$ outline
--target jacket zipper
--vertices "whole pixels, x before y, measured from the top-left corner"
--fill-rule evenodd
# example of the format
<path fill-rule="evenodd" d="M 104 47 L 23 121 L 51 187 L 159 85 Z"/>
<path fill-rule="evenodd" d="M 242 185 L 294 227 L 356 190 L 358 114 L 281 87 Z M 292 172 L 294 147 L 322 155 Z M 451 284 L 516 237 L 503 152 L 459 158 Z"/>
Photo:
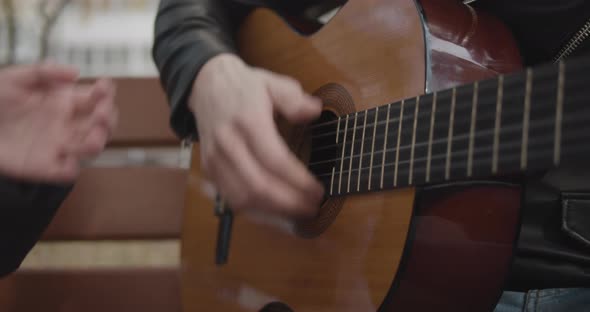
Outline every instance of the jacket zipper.
<path fill-rule="evenodd" d="M 590 18 L 575 35 L 568 41 L 566 45 L 564 45 L 557 55 L 553 59 L 555 63 L 556 63 L 566 58 L 574 52 L 590 35 Z"/>

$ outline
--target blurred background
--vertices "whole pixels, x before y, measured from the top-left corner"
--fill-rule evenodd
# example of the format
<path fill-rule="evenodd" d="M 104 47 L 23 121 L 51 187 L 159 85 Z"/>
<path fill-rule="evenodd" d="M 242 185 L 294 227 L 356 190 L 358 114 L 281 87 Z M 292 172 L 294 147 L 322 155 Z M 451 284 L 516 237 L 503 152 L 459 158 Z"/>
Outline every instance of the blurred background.
<path fill-rule="evenodd" d="M 83 77 L 107 75 L 113 77 L 151 77 L 157 74 L 151 55 L 151 45 L 153 38 L 153 23 L 159 1 L 155 0 L 0 0 L 0 64 L 28 63 L 43 59 L 50 59 L 65 64 L 77 65 Z"/>
<path fill-rule="evenodd" d="M 0 0 L 0 67 L 16 64 L 33 63 L 46 59 L 78 67 L 82 77 L 91 80 L 100 76 L 113 77 L 117 84 L 116 104 L 119 108 L 119 125 L 113 136 L 111 145 L 85 168 L 67 199 L 40 240 L 26 258 L 16 274 L 0 281 L 0 311 L 32 311 L 46 304 L 45 311 L 63 311 L 62 306 L 84 311 L 99 303 L 110 304 L 108 311 L 125 306 L 124 311 L 149 311 L 150 305 L 165 304 L 178 305 L 178 270 L 180 262 L 180 235 L 184 193 L 190 150 L 181 151 L 179 142 L 168 126 L 168 106 L 159 82 L 151 54 L 154 24 L 159 0 Z M 134 295 L 121 302 L 117 295 L 122 292 Z M 115 289 L 111 285 L 123 285 Z"/>

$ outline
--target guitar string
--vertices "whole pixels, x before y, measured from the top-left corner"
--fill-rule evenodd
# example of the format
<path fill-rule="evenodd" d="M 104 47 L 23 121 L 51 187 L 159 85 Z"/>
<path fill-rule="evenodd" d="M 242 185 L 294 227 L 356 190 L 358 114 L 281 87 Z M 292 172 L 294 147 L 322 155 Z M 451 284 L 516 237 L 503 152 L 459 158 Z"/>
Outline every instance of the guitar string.
<path fill-rule="evenodd" d="M 516 98 L 524 97 L 524 87 L 525 81 L 512 81 L 509 83 L 505 83 L 504 86 L 503 104 L 507 104 Z M 553 91 L 552 87 L 557 88 L 557 78 L 552 77 L 547 77 L 543 78 L 535 78 L 534 85 L 533 96 L 537 97 Z M 339 132 L 329 127 L 326 131 L 314 131 L 310 139 L 316 139 L 321 137 L 335 135 L 344 131 L 341 128 Z M 587 82 L 586 78 L 583 77 L 575 79 L 566 79 L 567 88 L 578 87 L 585 87 Z M 480 99 L 481 105 L 491 105 L 490 102 L 495 105 L 495 92 L 492 97 L 484 98 Z M 377 121 L 377 126 L 399 122 L 401 120 L 398 117 L 388 120 Z M 457 108 L 464 108 L 473 104 L 469 101 L 457 101 Z M 439 105 L 446 100 L 446 96 L 442 97 L 441 93 L 449 90 L 445 90 L 437 93 Z M 362 111 L 358 111 L 360 117 L 361 114 L 374 114 L 374 108 Z M 431 116 L 428 110 L 418 114 L 418 118 Z M 413 120 L 415 116 L 406 116 L 401 119 L 403 123 Z M 349 115 L 341 116 L 341 120 L 354 118 L 354 113 Z M 348 131 L 357 130 L 363 126 L 358 126 L 355 128 L 350 127 Z M 447 107 L 450 111 L 450 107 L 442 106 L 441 112 L 446 112 Z M 376 124 L 373 121 L 365 126 L 372 127 Z M 515 87 L 523 87 L 516 90 L 506 91 Z M 406 104 L 416 97 L 405 100 Z M 393 107 L 398 107 L 399 101 L 391 104 L 397 104 Z M 336 124 L 339 120 L 334 120 L 332 124 Z M 539 105 L 537 100 L 533 105 Z M 557 101 L 557 96 L 555 96 L 555 104 Z M 315 128 L 311 125 L 310 129 Z M 557 77 L 557 73 L 553 73 Z M 321 125 L 326 125 L 328 122 Z M 422 98 L 425 96 L 419 96 Z"/>
<path fill-rule="evenodd" d="M 519 109 L 523 106 L 517 105 L 510 105 L 503 109 L 502 119 L 508 119 L 517 117 L 522 119 L 522 111 Z M 488 124 L 492 121 L 496 121 L 496 113 L 491 111 L 482 114 L 481 112 L 477 123 L 484 123 Z M 550 99 L 549 101 L 537 101 L 534 109 L 535 111 L 545 109 L 553 109 L 553 104 Z M 477 133 L 474 137 L 476 138 L 483 135 L 488 135 L 490 131 L 494 131 L 495 128 L 476 129 Z M 314 147 L 314 151 L 320 151 L 333 148 L 340 145 L 330 144 L 325 144 L 325 145 Z M 501 133 L 505 133 L 508 127 L 516 127 L 521 125 L 521 121 L 516 123 L 504 125 L 499 129 Z M 460 120 L 452 125 L 456 128 L 467 125 L 472 121 L 465 119 L 464 120 Z M 580 95 L 568 99 L 568 104 L 573 105 L 578 104 L 577 101 L 584 100 L 579 97 L 587 95 Z M 471 133 L 467 132 L 463 132 L 465 133 L 453 135 L 453 141 L 459 140 L 463 139 Z M 448 140 L 447 136 L 431 141 L 432 143 L 437 144 Z M 435 124 L 439 127 L 446 125 L 448 126 L 448 117 L 445 116 L 444 121 Z M 532 122 L 543 122 L 544 119 L 554 119 L 554 116 L 541 118 Z M 429 143 L 426 141 L 422 141 L 415 144 L 419 146 Z M 421 127 L 420 132 L 427 132 L 430 128 Z M 381 133 L 376 137 L 380 139 L 383 138 L 383 134 Z M 354 144 L 357 144 L 361 142 L 360 140 L 355 140 Z M 409 146 L 404 146 L 402 147 L 406 148 Z"/>
<path fill-rule="evenodd" d="M 546 147 L 536 154 L 540 156 L 530 158 L 533 160 L 545 160 L 546 165 L 533 167 L 535 169 L 552 167 L 552 155 L 553 151 L 551 147 Z M 520 159 L 519 155 L 516 155 L 502 162 L 504 166 L 511 166 L 514 170 L 506 170 L 506 172 L 525 172 L 529 169 L 520 169 Z M 452 179 L 456 180 L 468 178 L 464 173 L 467 166 L 456 166 L 455 169 L 459 169 L 463 174 L 452 176 Z M 475 167 L 479 167 L 490 164 L 490 158 L 486 159 L 480 159 L 474 160 Z M 573 150 L 574 153 L 586 152 L 590 151 L 590 146 L 582 145 Z M 385 171 L 386 173 L 384 178 L 387 180 L 391 180 L 394 174 L 390 169 L 389 171 Z M 409 173 L 409 167 L 405 167 L 400 170 L 398 174 L 405 175 Z M 361 173 L 361 185 L 368 182 L 367 176 Z M 436 172 L 437 171 L 444 172 L 444 165 L 434 166 Z M 424 169 L 420 167 L 420 171 L 415 169 L 415 173 L 420 173 L 420 176 L 424 176 Z M 482 176 L 498 176 L 498 174 L 492 175 L 490 170 L 490 175 L 485 174 Z M 439 180 L 444 181 L 443 174 L 441 174 Z M 320 181 L 325 181 L 325 179 L 321 177 Z M 405 186 L 412 185 L 414 184 L 408 184 Z"/>
<path fill-rule="evenodd" d="M 504 92 L 504 98 L 503 102 L 507 107 L 511 107 L 508 104 L 521 97 L 524 97 L 524 90 L 517 90 L 508 93 Z M 317 139 L 323 136 L 335 135 L 337 133 L 332 129 L 322 132 L 314 132 L 311 137 L 313 139 Z M 543 85 L 544 88 L 540 92 L 536 91 L 532 96 L 538 97 L 550 92 L 555 91 L 545 87 L 554 87 L 551 83 L 550 85 Z M 495 98 L 490 97 L 481 100 L 482 105 L 491 107 L 493 103 L 495 107 Z M 384 120 L 377 122 L 377 126 L 385 125 L 387 123 L 397 123 L 401 120 L 398 117 L 388 120 Z M 467 108 L 471 106 L 470 101 L 462 101 L 457 103 L 456 110 Z M 428 110 L 418 114 L 418 119 L 423 119 L 430 116 L 430 112 Z M 439 113 L 443 113 L 450 112 L 450 106 L 443 105 L 441 109 L 438 109 Z M 414 119 L 414 116 L 406 116 L 401 119 L 403 123 Z M 586 81 L 580 80 L 574 81 L 570 80 L 567 87 L 571 87 L 573 83 L 579 82 L 578 83 L 582 84 Z M 376 123 L 368 123 L 367 127 L 373 127 Z M 535 109 L 538 105 L 539 101 L 535 101 Z M 549 101 L 548 104 L 555 104 L 556 102 Z M 355 131 L 360 130 L 358 125 L 354 130 Z M 437 99 L 440 104 L 444 100 Z M 352 131 L 352 127 L 347 130 Z M 537 84 L 538 88 L 542 86 Z M 367 114 L 368 110 L 364 112 Z M 343 130 L 339 131 L 343 133 Z M 347 117 L 341 118 L 346 119 Z"/>
<path fill-rule="evenodd" d="M 521 123 L 517 122 L 515 123 L 505 124 L 500 128 L 499 133 L 503 135 L 516 130 L 520 132 L 522 129 Z M 424 139 L 414 145 L 418 148 L 425 146 L 429 144 L 435 145 L 448 142 L 448 136 L 446 135 L 431 141 Z M 485 129 L 477 129 L 473 138 L 476 139 L 488 136 L 495 133 L 495 128 L 486 127 Z M 465 140 L 470 140 L 470 131 L 466 131 L 461 133 L 455 133 L 452 138 L 453 142 L 461 143 Z M 551 122 L 550 126 L 554 126 L 555 117 L 546 117 L 544 118 L 535 120 L 536 124 L 533 125 L 534 128 L 541 126 L 548 122 Z M 478 119 L 478 123 L 490 123 L 491 121 L 495 121 L 495 116 L 491 118 L 483 119 Z M 333 159 L 323 159 L 321 160 L 309 164 L 314 165 L 333 161 Z M 455 126 L 464 126 L 469 125 L 468 121 L 460 123 L 455 123 Z M 322 146 L 320 147 L 314 148 L 314 151 L 321 151 L 328 148 Z M 401 145 L 400 150 L 408 149 L 410 145 Z M 393 147 L 384 151 L 388 152 L 396 149 Z M 419 130 L 426 133 L 429 129 L 423 129 Z M 362 142 L 358 140 L 354 142 L 355 145 Z M 489 113 L 487 115 L 494 115 L 496 114 Z M 377 138 L 381 138 L 383 136 L 377 136 Z M 504 119 L 509 119 L 504 116 L 503 115 Z M 348 159 L 347 155 L 344 159 Z M 337 145 L 330 145 L 333 147 Z M 359 155 L 358 153 L 353 156 Z"/>
<path fill-rule="evenodd" d="M 545 159 L 548 166 L 552 166 L 552 147 L 547 144 L 541 144 L 532 149 L 534 152 L 529 158 L 530 161 L 537 159 Z M 478 157 L 474 159 L 474 168 L 479 168 L 476 170 L 481 171 L 481 166 L 489 166 L 489 170 L 490 176 L 494 176 L 491 171 L 492 159 L 489 155 L 486 157 Z M 518 153 L 514 153 L 509 156 L 503 157 L 501 161 L 502 166 L 507 166 L 507 161 L 511 160 L 514 162 L 508 162 L 508 164 L 520 165 L 520 156 Z M 409 172 L 409 160 L 405 160 L 399 164 L 398 175 L 403 176 L 404 172 Z M 439 161 L 439 164 L 431 166 L 431 172 L 436 172 L 440 170 L 442 174 L 446 168 L 446 164 L 441 164 Z M 364 172 L 369 168 L 365 167 L 360 170 L 361 181 L 368 181 L 367 176 Z M 452 153 L 452 158 L 458 155 L 463 156 L 468 151 L 465 149 L 461 149 L 463 150 Z M 425 157 L 421 157 L 415 160 L 415 164 L 425 165 L 426 159 Z M 417 165 L 414 170 L 416 173 L 425 172 L 425 166 L 419 166 Z M 330 174 L 320 174 L 315 176 L 321 180 L 327 180 Z M 391 177 L 395 174 L 392 169 L 384 170 L 386 177 Z M 584 145 L 577 147 L 585 152 L 590 151 L 590 146 Z M 585 134 L 576 136 L 576 140 L 586 139 L 590 138 Z M 466 163 L 462 165 L 455 165 L 452 169 L 466 169 Z M 352 169 L 353 177 L 358 177 L 359 169 Z M 392 167 L 393 163 L 387 163 L 384 167 Z M 437 159 L 442 160 L 445 156 L 434 158 Z M 514 170 L 521 171 L 523 170 L 519 167 Z"/>
<path fill-rule="evenodd" d="M 547 166 L 552 166 L 552 162 L 553 146 L 544 146 L 543 149 L 537 148 L 538 151 L 530 159 L 534 160 L 546 158 Z M 502 160 L 503 165 L 512 164 L 516 169 L 510 171 L 516 171 L 520 172 L 524 171 L 520 167 L 520 154 L 514 154 L 511 156 Z M 478 158 L 474 159 L 475 168 L 482 165 L 490 165 L 490 176 L 492 176 L 491 171 L 491 157 L 484 158 Z M 568 152 L 573 153 L 586 152 L 590 151 L 590 145 L 577 145 Z M 579 130 L 574 138 L 569 138 L 576 140 L 585 140 L 590 138 L 587 132 L 583 130 Z M 435 172 L 438 170 L 443 171 L 447 165 L 442 164 L 442 165 L 433 166 Z M 404 166 L 400 170 L 398 174 L 409 173 L 409 166 Z M 391 177 L 394 175 L 393 170 L 386 171 L 385 177 Z M 361 182 L 368 182 L 367 176 L 361 173 Z M 321 175 L 316 175 L 320 180 L 324 181 L 326 176 L 325 173 Z M 453 153 L 452 155 L 463 154 L 467 151 L 465 149 L 460 152 Z M 465 169 L 467 166 L 455 166 L 455 169 Z M 413 169 L 420 174 L 424 170 L 420 167 L 420 169 Z M 421 162 L 426 159 L 423 157 L 414 161 Z M 410 160 L 406 160 L 401 163 L 406 165 Z M 392 162 L 385 165 L 388 166 L 393 166 Z M 353 172 L 358 172 L 358 169 L 353 169 Z M 361 171 L 368 169 L 366 167 L 361 169 Z M 462 178 L 468 178 L 465 174 Z"/>
<path fill-rule="evenodd" d="M 519 154 L 502 163 L 506 166 L 510 165 L 515 170 L 505 170 L 509 173 L 518 172 L 523 172 L 519 165 L 520 163 Z M 546 158 L 546 166 L 538 166 L 538 168 L 550 167 L 552 165 L 552 161 L 551 157 L 553 152 L 552 148 L 548 147 L 538 154 L 543 156 L 539 157 L 535 157 L 534 159 L 539 159 Z M 477 167 L 489 164 L 489 159 L 479 159 L 474 161 L 474 165 Z M 590 146 L 579 146 L 573 152 L 577 153 L 582 152 L 586 152 L 590 150 Z M 464 174 L 457 176 L 452 176 L 451 180 L 463 180 L 469 178 Z M 391 180 L 394 175 L 392 171 L 386 171 L 384 178 L 386 180 Z M 368 180 L 366 175 L 361 174 L 360 185 L 366 185 Z M 400 170 L 398 174 L 404 176 L 409 172 L 409 168 L 405 167 Z M 434 166 L 435 171 L 444 171 L 444 165 Z M 419 170 L 415 170 L 415 173 L 423 176 L 425 170 L 421 169 Z M 431 179 L 431 183 L 435 183 L 438 181 L 444 181 L 446 178 L 440 178 L 438 179 Z M 396 186 L 390 184 L 380 189 L 387 189 L 396 188 Z M 422 185 L 422 183 L 417 183 L 415 184 L 400 185 L 399 187 L 403 187 L 415 185 Z M 455 168 L 460 170 L 465 173 L 465 166 L 459 166 Z M 359 190 L 355 192 L 369 191 L 359 187 L 357 187 Z M 489 177 L 501 175 L 501 174 L 492 175 L 490 170 Z M 326 183 L 325 178 L 320 178 L 321 182 Z M 346 194 L 344 193 L 334 193 L 331 195 Z M 354 193 L 354 191 L 348 193 Z"/>
<path fill-rule="evenodd" d="M 568 124 L 563 126 L 572 126 L 573 124 L 586 121 L 590 115 L 590 108 L 582 107 L 588 110 L 581 114 L 578 112 L 569 112 L 564 115 L 564 120 L 568 119 Z M 554 123 L 554 118 L 546 118 L 539 121 L 532 122 L 530 125 L 530 130 L 538 131 L 542 126 L 552 130 Z M 520 123 L 516 121 L 502 130 L 501 135 L 520 134 L 522 130 Z M 331 163 L 336 162 L 342 159 L 342 161 L 346 160 L 350 161 L 350 156 L 325 160 L 308 164 L 309 167 L 325 163 Z M 521 138 L 518 136 L 512 136 L 512 139 L 504 142 L 501 142 L 503 147 L 510 144 L 521 143 Z M 462 142 L 468 138 L 468 135 L 461 135 L 461 138 L 452 137 L 454 143 Z M 544 140 L 548 143 L 553 143 L 553 138 L 535 138 L 536 141 L 540 140 Z M 395 151 L 395 147 L 384 151 L 382 150 L 374 153 L 378 155 L 384 152 L 387 153 Z M 483 149 L 479 147 L 475 149 L 475 153 L 479 153 L 483 150 L 491 148 L 491 145 Z M 404 146 L 400 146 L 400 150 L 410 148 L 410 144 Z M 440 157 L 440 155 L 445 156 L 446 152 L 444 153 L 438 153 L 432 158 Z M 439 140 L 437 142 L 448 142 L 447 138 Z M 454 151 L 451 155 L 457 155 L 459 152 Z M 394 165 L 396 162 L 391 162 L 386 165 Z M 355 157 L 361 156 L 358 154 L 353 156 L 353 162 Z M 468 150 L 464 150 L 459 153 L 463 154 Z M 476 137 L 485 137 L 481 134 Z M 590 132 L 588 132 L 588 136 L 590 139 Z M 369 167 L 365 167 L 360 170 L 368 168 Z M 364 155 L 371 154 L 369 153 L 365 153 Z M 488 135 L 490 133 L 484 133 Z"/>
<path fill-rule="evenodd" d="M 443 110 L 436 109 L 438 113 L 445 114 L 443 120 L 435 123 L 435 127 L 441 127 L 444 125 L 448 125 L 449 121 L 448 114 L 450 114 L 450 110 L 441 109 Z M 504 109 L 504 118 L 508 118 L 520 113 L 518 110 L 520 108 L 516 105 L 512 105 L 509 109 Z M 476 120 L 485 122 L 489 121 L 488 117 L 495 118 L 495 112 L 487 112 L 485 113 L 479 113 L 479 118 Z M 454 127 L 463 126 L 461 125 L 469 124 L 470 120 L 466 119 L 456 119 L 454 123 Z M 319 151 L 332 148 L 339 145 L 335 144 L 324 144 L 324 145 L 316 147 L 315 150 Z M 427 131 L 431 128 L 419 127 L 419 131 Z M 379 133 L 376 137 L 380 139 L 383 135 L 383 133 Z M 467 104 L 463 106 L 459 106 L 459 110 L 464 107 L 469 107 Z M 422 117 L 428 117 L 429 120 L 431 115 L 425 115 Z M 355 140 L 355 143 L 359 143 L 361 141 Z M 536 109 L 540 107 L 538 104 L 535 108 Z M 420 117 L 417 118 L 420 120 Z"/>
<path fill-rule="evenodd" d="M 540 140 L 529 141 L 533 143 L 530 145 L 536 147 L 530 150 L 536 150 L 540 147 L 547 148 L 552 148 L 550 142 L 545 142 Z M 569 139 L 574 141 L 584 139 L 589 139 L 590 135 L 582 130 L 578 130 L 575 137 L 570 137 Z M 520 161 L 520 151 L 503 156 L 502 162 L 504 162 L 506 158 L 513 158 L 516 160 Z M 450 157 L 467 155 L 468 149 L 464 147 L 463 149 L 454 151 Z M 529 159 L 547 157 L 550 163 L 551 161 L 550 154 L 545 155 L 537 152 L 532 154 L 533 155 Z M 491 157 L 487 157 L 483 159 L 479 157 L 475 159 L 480 162 L 489 162 L 491 170 Z M 414 160 L 415 163 L 422 163 L 427 161 L 427 157 L 419 157 Z M 520 142 L 512 141 L 506 144 L 509 147 L 513 147 L 520 146 Z M 410 161 L 409 159 L 398 162 L 398 165 L 408 165 L 408 171 Z M 432 158 L 436 160 L 446 158 L 446 152 L 445 155 L 440 154 Z M 445 164 L 436 166 L 432 168 L 444 169 L 447 165 Z M 389 167 L 394 166 L 394 162 L 385 163 L 385 167 Z M 316 174 L 317 177 L 325 177 L 329 174 L 323 173 L 321 174 Z M 590 145 L 583 145 L 583 148 L 590 150 Z M 360 171 L 368 170 L 370 167 L 362 167 Z M 351 172 L 359 172 L 358 168 L 354 168 Z M 385 172 L 391 173 L 394 171 L 390 170 Z M 466 168 L 466 166 L 458 166 L 461 168 Z M 550 153 L 554 153 L 552 149 Z M 382 166 L 378 166 L 379 169 Z M 348 171 L 344 171 L 344 172 L 348 173 Z"/>
<path fill-rule="evenodd" d="M 578 80 L 587 81 L 587 71 L 590 66 L 590 58 L 580 60 L 567 62 L 563 62 L 565 65 L 566 75 L 565 80 L 569 82 Z M 542 72 L 543 66 L 532 68 L 536 81 L 535 85 L 541 81 L 552 80 L 551 85 L 557 85 L 558 81 L 558 67 L 556 66 L 550 67 L 551 71 L 549 72 Z M 526 68 L 516 74 L 512 73 L 508 74 L 504 74 L 504 88 L 507 89 L 516 85 L 522 88 L 522 93 L 524 90 Z M 313 124 L 308 128 L 313 129 L 334 124 L 339 121 L 336 119 L 320 123 Z M 480 85 L 487 82 L 498 82 L 498 77 L 479 81 Z M 471 87 L 474 84 L 465 84 L 455 87 L 455 89 Z M 437 91 L 437 93 L 451 92 L 452 88 Z M 390 104 L 397 104 L 401 103 L 401 100 L 396 102 L 381 105 L 378 107 L 384 107 Z M 359 112 L 368 112 L 375 109 L 374 107 L 369 109 L 361 111 Z M 433 94 L 431 92 L 418 96 L 423 97 Z M 404 99 L 406 101 L 417 98 L 415 96 Z M 512 78 L 516 80 L 507 82 Z M 347 115 L 341 116 L 343 118 L 352 114 Z"/>
<path fill-rule="evenodd" d="M 505 149 L 508 147 L 516 146 L 520 146 L 521 142 L 518 138 L 514 139 L 503 142 L 502 148 Z M 547 140 L 543 138 L 537 138 L 532 141 L 531 145 L 550 144 L 552 145 L 552 140 Z M 456 150 L 451 153 L 451 157 L 459 155 L 467 154 L 468 150 L 466 149 L 462 149 L 460 150 Z M 438 153 L 431 157 L 434 160 L 441 158 L 446 157 L 447 153 Z M 489 146 L 485 148 L 478 148 L 475 153 L 475 155 L 492 148 Z M 398 161 L 398 165 L 401 164 L 409 163 L 409 159 L 401 161 Z M 386 166 L 391 166 L 395 165 L 395 161 L 386 163 Z M 587 120 L 585 119 L 581 118 L 576 121 L 581 122 Z M 518 154 L 520 155 L 520 150 L 516 151 L 518 152 L 514 152 L 515 155 Z M 568 139 L 577 139 L 577 137 L 568 137 Z M 361 167 L 361 170 L 367 169 L 370 167 Z M 323 175 L 326 173 L 319 173 L 316 175 Z M 590 131 L 587 136 L 590 139 Z M 378 152 L 377 154 L 382 154 L 382 152 Z M 509 156 L 504 155 L 504 157 L 511 157 Z M 338 160 L 331 160 L 334 162 Z M 359 169 L 355 168 L 353 171 Z M 348 161 L 351 158 L 347 158 Z M 521 133 L 519 131 L 517 134 Z M 584 135 L 583 138 L 586 138 Z M 490 153 L 491 156 L 491 150 Z"/>
<path fill-rule="evenodd" d="M 579 96 L 577 97 L 568 99 L 568 106 L 577 105 L 579 106 L 577 110 L 566 114 L 571 115 L 578 117 L 578 110 L 583 110 L 588 108 L 580 104 L 588 102 L 588 96 Z M 503 124 L 499 132 L 502 136 L 510 133 L 513 131 L 522 131 L 522 121 L 517 121 L 512 123 Z M 532 120 L 530 125 L 532 129 L 542 126 L 549 122 L 549 126 L 554 127 L 555 116 Z M 488 136 L 494 132 L 495 128 L 488 128 L 484 129 L 480 129 L 476 130 L 475 139 Z M 455 142 L 461 142 L 464 140 L 469 139 L 469 132 L 463 132 L 465 133 L 453 135 L 452 141 Z M 313 165 L 330 162 L 341 159 L 342 157 L 337 158 L 339 159 L 324 159 L 308 164 Z M 449 138 L 445 136 L 432 141 L 433 144 L 447 143 Z M 495 114 L 489 113 L 492 118 L 486 119 L 478 119 L 478 122 L 483 123 L 488 123 L 491 121 L 495 121 Z M 415 145 L 421 147 L 429 143 L 426 141 L 421 141 Z M 400 145 L 400 150 L 410 148 L 411 145 Z M 514 115 L 510 116 L 503 116 L 504 121 L 510 117 L 520 117 L 520 115 Z M 543 103 L 538 103 L 535 108 L 546 108 L 550 106 L 541 107 Z M 385 149 L 385 152 L 395 151 L 395 147 Z M 314 149 L 320 151 L 326 148 L 322 146 Z M 467 121 L 460 124 L 455 124 L 455 126 L 459 125 L 463 125 L 467 123 Z M 367 152 L 362 155 L 370 155 L 370 152 Z M 354 144 L 360 143 L 362 141 L 358 140 Z M 350 156 L 346 156 L 342 159 L 348 159 Z M 429 129 L 421 129 L 421 131 L 425 131 Z M 361 154 L 356 154 L 352 156 L 357 156 Z M 376 152 L 380 153 L 381 151 Z"/>

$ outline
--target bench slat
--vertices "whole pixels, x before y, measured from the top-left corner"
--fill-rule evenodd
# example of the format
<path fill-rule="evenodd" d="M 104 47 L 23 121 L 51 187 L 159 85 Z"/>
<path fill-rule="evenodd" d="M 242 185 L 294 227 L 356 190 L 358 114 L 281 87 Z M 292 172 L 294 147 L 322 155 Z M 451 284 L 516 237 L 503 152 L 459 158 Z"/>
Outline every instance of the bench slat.
<path fill-rule="evenodd" d="M 24 270 L 5 279 L 0 284 L 0 311 L 7 312 L 37 311 L 50 312 L 72 312 L 76 311 L 95 312 L 127 312 L 131 311 L 154 312 L 181 312 L 181 287 L 179 270 L 175 268 L 156 269 L 152 268 L 137 268 L 139 269 L 83 270 L 49 270 L 39 271 Z"/>
<path fill-rule="evenodd" d="M 166 97 L 157 78 L 118 78 L 113 80 L 117 86 L 117 91 L 115 102 L 119 110 L 119 123 L 114 133 L 110 144 L 115 146 L 126 145 L 164 145 L 179 144 L 180 140 L 174 134 L 169 125 L 169 118 L 170 112 Z"/>
<path fill-rule="evenodd" d="M 186 185 L 187 174 L 186 170 L 171 168 L 147 167 L 123 167 L 121 168 L 88 168 L 84 169 L 72 192 L 58 211 L 54 219 L 43 236 L 43 240 L 77 240 L 132 239 L 156 239 L 179 238 L 181 231 L 181 223 Z"/>

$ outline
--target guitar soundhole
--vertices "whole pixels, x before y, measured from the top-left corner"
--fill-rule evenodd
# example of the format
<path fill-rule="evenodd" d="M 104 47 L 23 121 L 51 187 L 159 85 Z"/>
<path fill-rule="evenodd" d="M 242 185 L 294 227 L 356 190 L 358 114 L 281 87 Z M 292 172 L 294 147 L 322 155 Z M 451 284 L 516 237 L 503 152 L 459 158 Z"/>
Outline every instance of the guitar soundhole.
<path fill-rule="evenodd" d="M 260 311 L 261 312 L 294 312 L 290 307 L 283 303 L 279 302 L 272 302 L 263 307 Z"/>
<path fill-rule="evenodd" d="M 325 199 L 320 209 L 319 213 L 314 219 L 302 220 L 296 223 L 296 231 L 299 236 L 306 238 L 312 238 L 316 237 L 325 231 L 332 223 L 337 216 L 343 205 L 344 197 L 331 197 L 330 194 L 332 183 L 332 171 L 337 165 L 342 144 L 338 144 L 336 138 L 338 131 L 343 132 L 344 129 L 339 129 L 338 122 L 338 117 L 355 112 L 354 104 L 351 97 L 343 86 L 335 84 L 328 84 L 319 89 L 314 95 L 321 98 L 324 104 L 325 109 L 320 117 L 308 130 L 306 134 L 307 138 L 304 145 L 308 145 L 304 158 L 311 172 L 321 181 L 325 188 Z"/>

